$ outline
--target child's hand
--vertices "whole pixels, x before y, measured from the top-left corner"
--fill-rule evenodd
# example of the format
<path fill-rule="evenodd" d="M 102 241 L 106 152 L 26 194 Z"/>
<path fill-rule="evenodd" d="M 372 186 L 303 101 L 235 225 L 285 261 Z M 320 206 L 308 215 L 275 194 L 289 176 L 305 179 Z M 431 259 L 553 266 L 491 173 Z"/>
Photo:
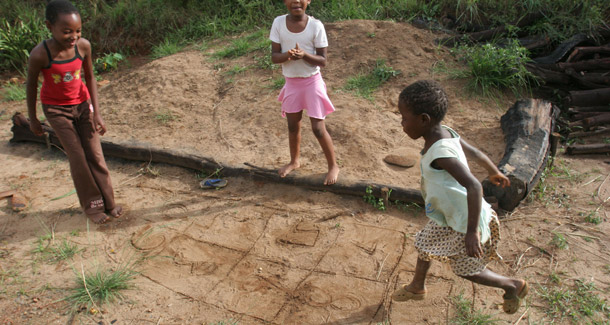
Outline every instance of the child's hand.
<path fill-rule="evenodd" d="M 39 136 L 45 135 L 44 134 L 41 123 L 40 122 L 37 118 L 30 120 L 30 129 L 34 135 Z"/>
<path fill-rule="evenodd" d="M 295 48 L 288 51 L 290 54 L 290 59 L 293 60 L 298 60 L 303 58 L 305 54 L 305 53 L 301 48 L 300 50 L 299 45 L 297 42 Z"/>
<path fill-rule="evenodd" d="M 466 234 L 465 241 L 466 249 L 468 256 L 479 258 L 482 258 L 483 254 L 483 252 L 480 245 L 480 238 L 478 232 L 467 232 Z"/>
<path fill-rule="evenodd" d="M 510 180 L 503 174 L 499 172 L 496 174 L 490 175 L 489 178 L 490 182 L 495 185 L 497 186 L 501 186 L 503 188 L 507 186 L 510 186 Z"/>
<path fill-rule="evenodd" d="M 107 129 L 103 120 L 102 117 L 96 114 L 94 117 L 94 126 L 96 131 L 100 133 L 100 135 L 104 135 L 105 134 Z"/>

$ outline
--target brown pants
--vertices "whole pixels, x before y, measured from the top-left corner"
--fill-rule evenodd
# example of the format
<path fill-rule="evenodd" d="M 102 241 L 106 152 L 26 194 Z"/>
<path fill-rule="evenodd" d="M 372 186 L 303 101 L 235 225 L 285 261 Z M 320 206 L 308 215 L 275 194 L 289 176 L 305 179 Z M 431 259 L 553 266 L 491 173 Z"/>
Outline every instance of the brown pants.
<path fill-rule="evenodd" d="M 66 106 L 47 105 L 43 104 L 43 110 L 47 119 L 60 141 L 68 158 L 72 177 L 81 206 L 87 215 L 97 214 L 115 208 L 114 194 L 109 173 L 103 154 L 99 136 L 95 129 L 93 122 L 93 113 L 90 109 L 90 104 L 86 101 L 78 105 Z"/>

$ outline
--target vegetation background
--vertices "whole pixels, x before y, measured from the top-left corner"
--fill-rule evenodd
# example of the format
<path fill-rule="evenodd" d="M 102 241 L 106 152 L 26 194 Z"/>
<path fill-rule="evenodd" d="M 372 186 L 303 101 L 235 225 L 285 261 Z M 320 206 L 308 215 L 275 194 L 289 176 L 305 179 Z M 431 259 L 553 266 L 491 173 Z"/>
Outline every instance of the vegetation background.
<path fill-rule="evenodd" d="M 259 28 L 267 30 L 274 16 L 286 13 L 281 1 L 255 0 L 183 0 L 170 1 L 159 0 L 74 0 L 74 4 L 79 8 L 83 21 L 83 36 L 91 41 L 98 57 L 119 53 L 126 55 L 150 54 L 158 46 L 176 48 L 205 39 L 212 39 Z M 583 32 L 594 36 L 610 15 L 610 2 L 605 0 L 588 0 L 582 1 L 562 0 L 367 0 L 313 0 L 308 9 L 308 13 L 326 22 L 354 19 L 364 19 L 406 21 L 419 20 L 430 22 L 433 28 L 447 28 L 462 31 L 480 30 L 504 24 L 510 24 L 529 13 L 540 10 L 545 17 L 522 31 L 515 27 L 510 29 L 513 34 L 545 34 L 556 44 L 578 33 Z M 2 0 L 0 4 L 0 70 L 24 71 L 29 51 L 39 42 L 48 36 L 44 22 L 44 8 L 47 2 L 43 0 Z"/>

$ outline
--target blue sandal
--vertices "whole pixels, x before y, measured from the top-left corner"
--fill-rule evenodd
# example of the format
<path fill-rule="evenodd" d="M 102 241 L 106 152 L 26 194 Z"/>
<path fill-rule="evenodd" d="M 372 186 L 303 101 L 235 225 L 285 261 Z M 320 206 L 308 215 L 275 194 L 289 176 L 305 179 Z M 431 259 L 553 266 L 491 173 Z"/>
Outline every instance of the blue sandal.
<path fill-rule="evenodd" d="M 204 189 L 221 188 L 226 186 L 227 185 L 227 181 L 223 179 L 209 179 L 205 180 L 200 181 L 200 186 L 203 190 Z"/>

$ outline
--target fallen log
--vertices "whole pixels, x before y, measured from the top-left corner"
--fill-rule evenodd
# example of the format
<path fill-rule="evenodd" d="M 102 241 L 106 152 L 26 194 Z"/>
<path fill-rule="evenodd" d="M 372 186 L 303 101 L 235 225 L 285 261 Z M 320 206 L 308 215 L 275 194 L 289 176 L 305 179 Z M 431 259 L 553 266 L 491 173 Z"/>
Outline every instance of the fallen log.
<path fill-rule="evenodd" d="M 545 83 L 549 84 L 559 84 L 566 85 L 571 82 L 570 76 L 560 71 L 556 71 L 549 69 L 543 68 L 542 66 L 530 63 L 527 63 L 525 66 L 528 71 L 544 81 Z"/>
<path fill-rule="evenodd" d="M 572 132 L 568 134 L 568 139 L 581 138 L 595 136 L 610 134 L 610 128 L 599 128 L 599 129 L 588 131 L 582 131 Z"/>
<path fill-rule="evenodd" d="M 595 59 L 583 61 L 575 62 L 571 62 L 569 63 L 565 62 L 557 63 L 558 67 L 562 70 L 572 69 L 576 71 L 581 71 L 604 70 L 610 70 L 610 58 L 604 58 L 600 59 Z"/>
<path fill-rule="evenodd" d="M 588 40 L 588 36 L 583 33 L 572 36 L 570 39 L 560 44 L 551 54 L 543 57 L 534 58 L 533 61 L 539 64 L 554 64 L 560 61 L 571 49 L 587 40 Z"/>
<path fill-rule="evenodd" d="M 587 106 L 583 107 L 583 106 L 570 107 L 568 110 L 569 113 L 593 112 L 610 112 L 610 105 L 607 105 L 603 106 Z"/>
<path fill-rule="evenodd" d="M 570 116 L 569 119 L 572 121 L 577 121 L 582 120 L 586 118 L 596 117 L 596 116 L 605 114 L 605 112 L 577 112 Z"/>
<path fill-rule="evenodd" d="M 572 128 L 577 127 L 581 127 L 588 128 L 594 126 L 608 124 L 610 124 L 610 113 L 606 112 L 589 117 L 585 118 L 584 118 L 578 121 L 570 123 L 569 126 Z"/>
<path fill-rule="evenodd" d="M 568 102 L 569 106 L 596 106 L 607 105 L 610 101 L 610 88 L 604 88 L 600 89 L 589 90 L 579 91 L 569 91 Z"/>
<path fill-rule="evenodd" d="M 593 89 L 607 88 L 610 83 L 610 76 L 604 76 L 604 74 L 598 73 L 585 73 L 582 71 L 578 72 L 571 68 L 565 70 L 565 73 L 568 75 L 584 88 Z"/>
<path fill-rule="evenodd" d="M 506 145 L 504 156 L 498 165 L 499 169 L 510 179 L 511 185 L 505 188 L 498 187 L 487 180 L 483 181 L 484 195 L 496 197 L 500 208 L 509 211 L 513 211 L 535 186 L 546 166 L 550 151 L 550 139 L 554 126 L 554 120 L 558 112 L 549 102 L 535 99 L 523 99 L 516 102 L 501 118 L 501 125 Z"/>
<path fill-rule="evenodd" d="M 610 48 L 609 44 L 604 46 L 598 46 L 580 47 L 576 47 L 570 55 L 566 60 L 566 62 L 571 62 L 580 60 L 582 57 L 588 54 L 597 54 L 601 53 L 610 54 Z"/>
<path fill-rule="evenodd" d="M 544 47 L 550 44 L 551 40 L 550 39 L 547 35 L 536 35 L 534 36 L 530 36 L 518 39 L 520 45 L 530 51 L 542 47 Z"/>
<path fill-rule="evenodd" d="M 452 47 L 461 41 L 466 40 L 473 42 L 479 42 L 488 40 L 499 37 L 508 31 L 508 26 L 524 27 L 530 25 L 539 19 L 543 18 L 543 14 L 540 12 L 533 12 L 520 19 L 516 21 L 511 24 L 507 24 L 488 30 L 449 37 L 438 40 L 437 43 L 447 46 Z"/>
<path fill-rule="evenodd" d="M 182 150 L 169 150 L 156 148 L 150 144 L 131 141 L 122 142 L 102 139 L 101 144 L 105 156 L 137 161 L 164 163 L 198 171 L 205 170 L 209 171 L 222 170 L 222 174 L 226 176 L 249 176 L 255 179 L 300 186 L 314 190 L 364 197 L 367 188 L 371 187 L 373 191 L 371 194 L 379 198 L 395 201 L 410 202 L 423 205 L 423 199 L 419 190 L 405 188 L 389 185 L 379 184 L 364 180 L 353 180 L 343 177 L 333 186 L 323 186 L 323 176 L 317 177 L 312 177 L 289 175 L 283 178 L 279 176 L 276 170 L 265 169 L 246 164 L 242 166 L 233 166 L 218 162 L 213 159 Z M 12 129 L 13 135 L 11 142 L 31 142 L 55 145 L 61 149 L 61 145 L 52 128 L 43 123 L 43 129 L 48 136 L 36 136 L 30 131 L 28 118 L 17 112 L 13 117 L 13 125 Z M 389 197 L 382 192 L 383 188 L 393 189 L 389 192 Z"/>
<path fill-rule="evenodd" d="M 568 146 L 566 149 L 567 154 L 573 155 L 580 154 L 597 154 L 604 153 L 602 154 L 610 153 L 610 144 L 584 144 L 582 145 L 576 144 Z"/>

